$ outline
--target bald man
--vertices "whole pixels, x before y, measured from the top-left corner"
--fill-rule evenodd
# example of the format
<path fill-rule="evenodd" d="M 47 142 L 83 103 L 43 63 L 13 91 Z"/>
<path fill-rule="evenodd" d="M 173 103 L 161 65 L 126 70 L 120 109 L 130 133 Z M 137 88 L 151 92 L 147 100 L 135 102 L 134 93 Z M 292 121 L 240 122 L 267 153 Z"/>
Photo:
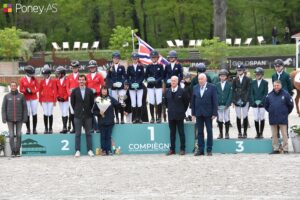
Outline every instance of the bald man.
<path fill-rule="evenodd" d="M 217 90 L 216 86 L 212 84 L 207 82 L 206 74 L 202 73 L 198 75 L 198 83 L 200 84 L 194 86 L 193 88 L 192 101 L 191 106 L 192 104 L 192 112 L 193 120 L 197 119 L 196 120 L 196 124 L 198 129 L 198 149 L 194 155 L 197 156 L 204 155 L 205 142 L 204 141 L 204 123 L 207 131 L 207 145 L 206 150 L 208 156 L 212 156 L 213 137 L 212 126 L 212 120 L 216 118 L 217 114 L 218 104 L 217 94 Z"/>
<path fill-rule="evenodd" d="M 167 89 L 166 94 L 166 105 L 168 109 L 168 117 L 170 132 L 170 142 L 171 144 L 170 149 L 167 155 L 171 155 L 175 154 L 176 131 L 177 127 L 178 131 L 180 139 L 180 155 L 185 155 L 185 142 L 184 123 L 185 113 L 188 107 L 189 103 L 189 97 L 186 91 L 184 90 L 179 86 L 178 87 L 179 78 L 176 76 L 172 76 L 170 80 L 170 83 L 171 87 Z"/>

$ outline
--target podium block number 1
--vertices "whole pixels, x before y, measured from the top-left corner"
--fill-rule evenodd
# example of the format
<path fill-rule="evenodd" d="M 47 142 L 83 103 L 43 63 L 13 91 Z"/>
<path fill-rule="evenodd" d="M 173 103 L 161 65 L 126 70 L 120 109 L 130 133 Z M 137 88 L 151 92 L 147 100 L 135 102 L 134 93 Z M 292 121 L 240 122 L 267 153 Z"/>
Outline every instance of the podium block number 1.
<path fill-rule="evenodd" d="M 150 132 L 150 141 L 154 141 L 155 140 L 154 131 L 154 127 L 149 127 L 147 128 Z"/>

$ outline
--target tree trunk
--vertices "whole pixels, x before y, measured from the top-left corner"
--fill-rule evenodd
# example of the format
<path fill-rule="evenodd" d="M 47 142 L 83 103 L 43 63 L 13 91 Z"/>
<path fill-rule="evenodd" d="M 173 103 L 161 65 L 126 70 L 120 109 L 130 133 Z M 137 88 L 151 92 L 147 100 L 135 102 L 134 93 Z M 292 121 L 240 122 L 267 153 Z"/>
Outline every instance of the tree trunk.
<path fill-rule="evenodd" d="M 144 38 L 143 38 L 147 43 L 147 14 L 145 12 L 144 3 L 145 5 L 145 0 L 143 0 L 141 1 L 141 5 L 143 12 L 143 28 Z"/>
<path fill-rule="evenodd" d="M 129 0 L 129 4 L 130 3 L 132 7 L 132 11 L 131 15 L 133 22 L 133 28 L 138 30 L 137 35 L 140 35 L 140 27 L 139 18 L 138 18 L 135 4 L 135 0 Z"/>
<path fill-rule="evenodd" d="M 223 42 L 226 38 L 226 17 L 227 5 L 227 1 L 225 0 L 213 0 L 214 10 L 214 19 L 213 17 L 214 23 L 214 37 L 219 37 Z"/>

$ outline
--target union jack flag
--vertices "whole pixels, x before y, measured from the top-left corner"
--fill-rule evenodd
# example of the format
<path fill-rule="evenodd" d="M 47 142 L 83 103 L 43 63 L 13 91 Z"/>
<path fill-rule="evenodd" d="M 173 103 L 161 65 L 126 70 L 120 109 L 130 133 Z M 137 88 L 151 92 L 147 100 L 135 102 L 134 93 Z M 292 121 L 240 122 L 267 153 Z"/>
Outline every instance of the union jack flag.
<path fill-rule="evenodd" d="M 150 55 L 151 51 L 155 50 L 148 44 L 139 37 L 138 36 L 134 34 L 134 36 L 138 39 L 139 45 L 138 51 L 139 57 L 139 61 L 143 64 L 148 65 L 152 63 L 151 58 L 150 60 Z M 168 63 L 168 62 L 163 56 L 159 55 L 158 63 L 159 63 L 163 65 L 167 65 Z"/>

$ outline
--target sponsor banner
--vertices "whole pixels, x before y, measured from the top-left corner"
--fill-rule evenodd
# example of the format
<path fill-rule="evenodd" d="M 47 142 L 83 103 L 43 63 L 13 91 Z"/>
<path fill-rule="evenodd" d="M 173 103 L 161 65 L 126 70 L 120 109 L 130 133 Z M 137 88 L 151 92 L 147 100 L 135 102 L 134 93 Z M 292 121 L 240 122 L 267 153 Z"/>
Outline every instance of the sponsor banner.
<path fill-rule="evenodd" d="M 170 145 L 169 128 L 167 123 L 160 124 L 133 124 L 115 125 L 113 129 L 112 140 L 112 149 L 115 154 L 158 154 L 166 153 L 169 149 Z M 23 156 L 46 156 L 69 155 L 75 155 L 75 134 L 57 134 L 45 135 L 41 134 L 39 135 L 22 135 L 22 152 Z M 213 153 L 268 153 L 272 151 L 272 141 L 269 139 L 256 140 L 252 139 L 239 140 L 235 139 L 231 139 L 227 140 L 214 140 L 213 145 Z M 185 123 L 186 147 L 186 153 L 192 153 L 195 145 L 195 138 L 194 123 Z M 93 148 L 94 152 L 100 151 L 100 134 L 92 134 Z M 83 155 L 87 154 L 85 135 L 82 133 L 81 140 L 81 154 Z M 179 152 L 179 137 L 177 134 L 176 151 Z"/>

